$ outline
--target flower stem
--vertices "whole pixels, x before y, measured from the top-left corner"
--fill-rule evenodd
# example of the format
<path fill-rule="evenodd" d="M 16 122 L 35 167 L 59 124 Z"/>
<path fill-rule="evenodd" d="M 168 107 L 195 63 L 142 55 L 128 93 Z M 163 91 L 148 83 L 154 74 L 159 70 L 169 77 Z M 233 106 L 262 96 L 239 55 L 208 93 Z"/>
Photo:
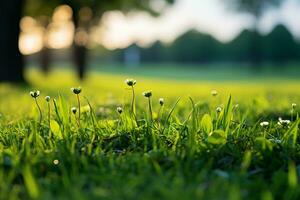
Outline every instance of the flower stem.
<path fill-rule="evenodd" d="M 39 124 L 41 124 L 42 120 L 42 112 L 40 107 L 38 103 L 36 98 L 34 98 L 35 100 L 35 102 L 39 111 L 40 116 L 39 120 Z"/>
<path fill-rule="evenodd" d="M 77 94 L 78 110 L 78 125 L 80 128 L 80 120 L 81 112 L 81 108 L 79 94 Z"/>
<path fill-rule="evenodd" d="M 151 97 L 149 97 L 148 100 L 149 107 L 149 111 L 151 122 L 152 124 L 153 120 L 152 108 L 151 101 Z"/>
<path fill-rule="evenodd" d="M 132 98 L 131 107 L 131 111 L 133 114 L 134 116 L 135 114 L 135 93 L 134 86 L 130 86 L 132 87 Z"/>
<path fill-rule="evenodd" d="M 158 113 L 157 121 L 158 125 L 158 128 L 160 128 L 160 127 L 161 122 L 160 124 L 161 120 L 162 115 L 161 117 L 162 113 L 163 106 L 160 106 Z"/>
<path fill-rule="evenodd" d="M 50 127 L 51 113 L 50 112 L 50 103 L 48 101 L 48 119 L 49 129 Z"/>

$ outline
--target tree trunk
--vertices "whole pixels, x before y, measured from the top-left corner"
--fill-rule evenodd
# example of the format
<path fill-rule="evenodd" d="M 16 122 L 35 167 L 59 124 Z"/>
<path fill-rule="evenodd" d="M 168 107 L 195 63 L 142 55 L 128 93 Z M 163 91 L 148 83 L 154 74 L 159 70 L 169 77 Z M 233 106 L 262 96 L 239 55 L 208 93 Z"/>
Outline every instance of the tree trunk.
<path fill-rule="evenodd" d="M 87 61 L 87 48 L 83 45 L 77 44 L 74 39 L 73 48 L 73 54 L 74 58 L 75 66 L 77 70 L 78 76 L 81 80 L 85 77 L 87 66 L 86 67 Z M 72 18 L 75 28 L 75 34 L 79 27 L 79 7 L 77 6 L 71 6 L 73 10 L 73 18 Z M 74 36 L 75 38 L 75 35 Z"/>
<path fill-rule="evenodd" d="M 41 68 L 44 74 L 48 74 L 50 70 L 51 60 L 51 53 L 49 48 L 45 47 L 44 46 L 40 53 L 40 62 Z"/>
<path fill-rule="evenodd" d="M 1 29 L 0 34 L 0 81 L 19 82 L 24 82 L 23 72 L 24 68 L 23 56 L 21 54 L 18 46 L 20 29 L 19 25 L 22 14 L 22 12 L 24 1 L 22 0 L 0 0 L 0 25 Z"/>
<path fill-rule="evenodd" d="M 78 45 L 75 43 L 73 48 L 74 52 L 74 59 L 76 67 L 78 73 L 78 77 L 82 80 L 85 76 L 86 72 L 86 58 L 87 50 L 85 46 Z"/>
<path fill-rule="evenodd" d="M 43 36 L 44 38 L 44 42 L 43 47 L 40 53 L 40 66 L 44 74 L 48 74 L 50 70 L 51 60 L 51 51 L 47 46 L 45 39 L 45 37 L 47 33 L 47 29 L 50 22 L 50 21 L 49 17 L 45 16 L 41 16 L 39 19 L 40 24 L 43 26 L 44 30 Z"/>

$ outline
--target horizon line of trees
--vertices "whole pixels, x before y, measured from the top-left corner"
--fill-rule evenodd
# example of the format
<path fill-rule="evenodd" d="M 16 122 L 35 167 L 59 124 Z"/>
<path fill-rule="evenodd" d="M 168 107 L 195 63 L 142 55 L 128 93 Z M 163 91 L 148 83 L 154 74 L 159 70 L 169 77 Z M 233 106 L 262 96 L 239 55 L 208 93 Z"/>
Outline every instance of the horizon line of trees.
<path fill-rule="evenodd" d="M 300 62 L 300 41 L 297 41 L 290 32 L 284 25 L 279 24 L 267 35 L 260 34 L 254 31 L 246 30 L 242 31 L 237 37 L 230 41 L 225 43 L 219 41 L 209 34 L 205 34 L 195 30 L 188 31 L 179 37 L 171 44 L 165 44 L 159 41 L 146 48 L 141 47 L 135 44 L 123 49 L 109 50 L 101 46 L 95 49 L 89 50 L 89 60 L 100 63 L 122 63 L 132 65 L 136 65 L 145 63 L 185 63 L 189 64 L 208 63 L 250 63 L 254 69 L 254 65 L 260 65 L 265 62 L 269 63 L 280 64 L 290 62 Z M 58 61 L 68 61 L 68 49 L 64 50 L 51 50 L 52 56 Z M 253 49 L 251 48 L 253 36 L 256 38 L 258 48 L 255 56 L 260 55 L 257 57 L 253 58 Z M 42 52 L 40 52 L 28 57 L 30 61 L 37 61 L 40 56 L 42 56 Z M 128 62 L 128 56 L 130 57 Z"/>
<path fill-rule="evenodd" d="M 139 62 L 144 63 L 174 62 L 181 63 L 199 63 L 222 62 L 233 62 L 254 63 L 258 65 L 263 62 L 281 63 L 293 61 L 300 61 L 300 42 L 296 40 L 290 32 L 285 26 L 280 24 L 275 27 L 269 34 L 263 35 L 255 31 L 247 30 L 242 31 L 236 38 L 229 42 L 225 43 L 220 42 L 211 35 L 202 33 L 194 30 L 190 30 L 178 38 L 171 44 L 164 44 L 158 41 L 149 47 L 145 49 L 134 44 L 127 48 L 108 52 L 107 49 L 103 60 L 117 60 L 120 62 L 124 62 L 125 56 L 130 49 L 135 49 L 135 52 L 139 54 Z M 255 54 L 253 54 L 252 43 L 254 37 L 255 39 L 257 48 Z"/>

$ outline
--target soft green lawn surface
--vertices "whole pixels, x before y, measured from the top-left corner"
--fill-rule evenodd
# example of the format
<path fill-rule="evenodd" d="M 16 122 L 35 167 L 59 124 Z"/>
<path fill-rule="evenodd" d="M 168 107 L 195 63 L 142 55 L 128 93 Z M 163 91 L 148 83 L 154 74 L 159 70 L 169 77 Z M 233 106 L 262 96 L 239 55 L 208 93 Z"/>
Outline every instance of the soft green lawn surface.
<path fill-rule="evenodd" d="M 299 121 L 297 115 L 299 111 L 299 106 L 292 108 L 292 103 L 300 104 L 300 81 L 285 78 L 253 79 L 249 81 L 235 79 L 223 81 L 204 80 L 169 77 L 162 79 L 142 74 L 116 73 L 109 71 L 90 75 L 88 81 L 79 83 L 69 71 L 56 71 L 47 78 L 33 69 L 26 73 L 31 86 L 15 86 L 8 84 L 0 84 L 0 199 L 266 199 L 300 199 L 300 189 L 298 181 L 300 169 Z M 124 83 L 126 78 L 134 78 L 138 81 L 134 88 L 136 112 L 132 112 L 132 88 Z M 82 85 L 82 91 L 79 95 L 81 112 L 80 117 L 76 95 L 71 92 L 69 88 Z M 42 112 L 41 117 L 34 99 L 28 93 L 36 88 L 42 92 L 37 100 Z M 147 90 L 152 90 L 151 105 L 151 115 L 149 109 L 149 100 L 141 94 Z M 45 100 L 46 95 L 52 96 L 49 105 Z M 115 109 L 119 106 L 124 110 L 120 115 Z M 211 96 L 212 90 L 218 90 L 218 96 Z M 164 97 L 164 105 L 160 106 L 158 99 Z M 70 110 L 74 105 L 77 109 L 76 115 Z M 279 117 L 292 122 L 279 121 Z M 50 119 L 48 114 L 50 105 Z"/>

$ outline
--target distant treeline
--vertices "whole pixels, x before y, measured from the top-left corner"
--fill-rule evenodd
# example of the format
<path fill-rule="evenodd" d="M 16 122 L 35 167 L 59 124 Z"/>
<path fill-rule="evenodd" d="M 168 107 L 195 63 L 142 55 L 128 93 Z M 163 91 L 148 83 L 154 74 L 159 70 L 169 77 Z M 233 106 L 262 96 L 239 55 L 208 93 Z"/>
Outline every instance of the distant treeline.
<path fill-rule="evenodd" d="M 245 29 L 240 35 L 230 42 L 226 43 L 220 42 L 210 35 L 201 33 L 193 30 L 186 33 L 175 40 L 172 44 L 166 45 L 159 42 L 154 43 L 150 48 L 143 48 L 133 45 L 126 49 L 107 52 L 105 58 L 124 62 L 140 62 L 144 63 L 167 62 L 190 63 L 228 62 L 272 62 L 277 63 L 295 61 L 300 61 L 300 43 L 296 41 L 292 35 L 286 27 L 282 25 L 278 25 L 267 35 L 262 35 Z"/>

